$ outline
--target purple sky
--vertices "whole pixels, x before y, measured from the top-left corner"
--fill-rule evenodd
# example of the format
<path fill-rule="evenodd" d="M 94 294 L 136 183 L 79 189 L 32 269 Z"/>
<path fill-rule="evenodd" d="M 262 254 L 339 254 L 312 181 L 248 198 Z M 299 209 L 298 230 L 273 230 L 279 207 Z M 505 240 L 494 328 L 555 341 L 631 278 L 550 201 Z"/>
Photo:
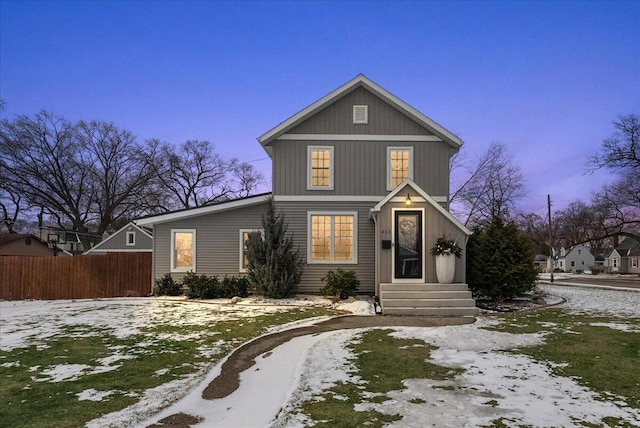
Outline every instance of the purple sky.
<path fill-rule="evenodd" d="M 546 195 L 550 193 L 556 210 L 577 199 L 586 199 L 612 176 L 607 171 L 585 176 L 587 159 L 613 131 L 611 123 L 619 114 L 640 113 L 640 2 L 291 2 L 102 2 L 6 1 L 0 2 L 0 97 L 7 103 L 1 117 L 35 113 L 45 109 L 71 120 L 103 120 L 131 130 L 141 139 L 155 138 L 176 143 L 191 139 L 211 140 L 222 155 L 252 162 L 265 173 L 268 182 L 261 190 L 270 190 L 270 162 L 255 138 L 361 72 L 463 139 L 470 161 L 483 153 L 492 142 L 504 143 L 522 169 L 529 197 L 520 205 L 524 211 L 546 214 Z"/>

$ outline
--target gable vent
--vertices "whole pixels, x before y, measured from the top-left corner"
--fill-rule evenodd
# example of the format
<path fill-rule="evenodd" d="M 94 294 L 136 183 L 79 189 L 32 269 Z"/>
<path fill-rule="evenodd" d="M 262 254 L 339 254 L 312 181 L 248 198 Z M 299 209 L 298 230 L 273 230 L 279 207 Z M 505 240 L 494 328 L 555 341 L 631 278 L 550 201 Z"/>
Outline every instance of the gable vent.
<path fill-rule="evenodd" d="M 368 122 L 368 105 L 354 105 L 353 108 L 353 123 L 356 124 L 367 124 Z"/>

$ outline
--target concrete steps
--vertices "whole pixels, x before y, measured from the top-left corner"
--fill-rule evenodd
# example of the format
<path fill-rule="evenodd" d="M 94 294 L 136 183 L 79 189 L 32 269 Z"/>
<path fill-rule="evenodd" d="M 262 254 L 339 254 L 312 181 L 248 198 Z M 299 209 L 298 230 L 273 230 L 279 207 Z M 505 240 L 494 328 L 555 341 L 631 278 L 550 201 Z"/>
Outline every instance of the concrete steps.
<path fill-rule="evenodd" d="M 466 284 L 441 284 L 391 283 L 382 283 L 380 287 L 380 303 L 384 315 L 445 316 L 475 316 L 479 314 L 479 309 L 475 307 L 475 302 Z"/>

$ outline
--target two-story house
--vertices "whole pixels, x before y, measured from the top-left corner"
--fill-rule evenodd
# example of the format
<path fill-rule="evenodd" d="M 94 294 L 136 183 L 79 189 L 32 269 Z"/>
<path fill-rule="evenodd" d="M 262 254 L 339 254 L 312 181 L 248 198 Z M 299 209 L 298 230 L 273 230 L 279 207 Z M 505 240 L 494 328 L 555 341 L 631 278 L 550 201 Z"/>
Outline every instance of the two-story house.
<path fill-rule="evenodd" d="M 261 229 L 261 216 L 268 197 L 273 197 L 277 208 L 285 217 L 288 227 L 306 262 L 300 285 L 300 292 L 315 293 L 323 286 L 321 279 L 328 271 L 340 268 L 355 271 L 361 283 L 360 292 L 379 295 L 384 313 L 419 313 L 435 315 L 476 315 L 477 310 L 465 283 L 465 256 L 457 260 L 454 284 L 437 285 L 434 257 L 428 251 L 442 235 L 456 240 L 464 249 L 470 232 L 448 212 L 449 178 L 449 160 L 461 147 L 462 141 L 450 132 L 363 75 L 358 76 L 287 119 L 257 139 L 272 160 L 272 193 L 139 219 L 137 225 L 153 227 L 154 279 L 168 273 L 179 277 L 189 271 L 210 275 L 237 275 L 246 271 L 245 243 L 249 233 Z"/>

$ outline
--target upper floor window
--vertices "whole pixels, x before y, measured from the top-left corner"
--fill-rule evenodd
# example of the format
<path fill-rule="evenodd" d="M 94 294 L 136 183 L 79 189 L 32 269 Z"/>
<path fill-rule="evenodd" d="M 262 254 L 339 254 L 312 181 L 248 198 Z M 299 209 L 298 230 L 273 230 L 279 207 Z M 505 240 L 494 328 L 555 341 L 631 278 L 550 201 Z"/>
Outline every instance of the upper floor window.
<path fill-rule="evenodd" d="M 240 229 L 240 252 L 239 257 L 240 261 L 239 272 L 247 272 L 249 266 L 249 262 L 247 254 L 247 246 L 249 238 L 252 233 L 264 233 L 263 229 Z"/>
<path fill-rule="evenodd" d="M 176 229 L 171 231 L 171 271 L 181 271 L 185 272 L 191 270 L 195 271 L 196 242 L 196 231 L 192 229 Z"/>
<path fill-rule="evenodd" d="M 354 105 L 353 108 L 353 124 L 368 124 L 368 105 Z"/>
<path fill-rule="evenodd" d="M 127 231 L 126 234 L 126 246 L 135 246 L 135 231 Z"/>
<path fill-rule="evenodd" d="M 307 190 L 333 190 L 333 155 L 334 151 L 332 146 L 308 146 L 308 177 Z"/>
<path fill-rule="evenodd" d="M 310 211 L 308 221 L 308 263 L 356 263 L 356 248 L 357 236 L 356 232 L 357 214 L 354 212 L 342 213 L 311 213 Z"/>
<path fill-rule="evenodd" d="M 392 190 L 406 179 L 409 178 L 413 179 L 413 147 L 387 147 L 387 190 Z"/>

